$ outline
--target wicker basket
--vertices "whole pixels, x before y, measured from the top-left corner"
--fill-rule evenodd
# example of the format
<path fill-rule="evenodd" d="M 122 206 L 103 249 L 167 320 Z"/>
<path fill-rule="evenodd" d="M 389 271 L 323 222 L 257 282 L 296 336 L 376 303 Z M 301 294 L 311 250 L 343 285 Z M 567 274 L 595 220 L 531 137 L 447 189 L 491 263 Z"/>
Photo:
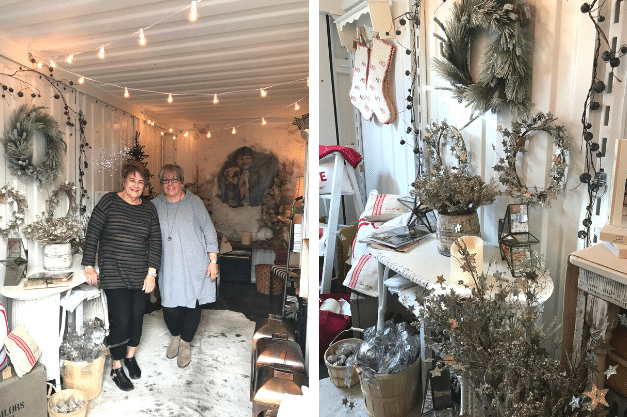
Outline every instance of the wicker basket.
<path fill-rule="evenodd" d="M 64 360 L 65 368 L 65 375 L 63 379 L 63 384 L 64 388 L 75 389 L 81 390 L 87 394 L 89 401 L 99 396 L 102 387 L 105 358 L 104 352 L 100 357 L 91 362 L 75 362 Z"/>
<path fill-rule="evenodd" d="M 350 338 L 341 340 L 331 345 L 326 351 L 324 355 L 324 362 L 328 370 L 330 380 L 336 387 L 347 387 L 345 381 L 345 377 L 347 366 L 339 366 L 331 365 L 327 360 L 327 358 L 335 353 L 341 345 L 348 343 L 354 343 L 361 344 L 363 340 L 355 338 Z M 359 381 L 357 366 L 351 366 L 351 382 L 350 386 L 356 385 Z"/>
<path fill-rule="evenodd" d="M 255 274 L 256 280 L 257 290 L 261 293 L 268 295 L 270 294 L 270 282 L 271 276 L 270 271 L 272 265 L 266 264 L 259 264 L 255 266 Z M 274 279 L 273 284 L 273 295 L 277 295 L 283 293 L 283 287 L 284 281 L 277 277 L 272 277 Z"/>
<path fill-rule="evenodd" d="M 87 405 L 89 401 L 87 395 L 84 391 L 77 389 L 64 389 L 52 395 L 48 400 L 48 412 L 50 417 L 85 417 L 87 412 Z M 85 402 L 85 405 L 80 409 L 70 413 L 59 413 L 52 410 L 52 407 L 59 403 L 61 400 L 65 400 L 69 398 L 72 398 L 80 400 Z"/>

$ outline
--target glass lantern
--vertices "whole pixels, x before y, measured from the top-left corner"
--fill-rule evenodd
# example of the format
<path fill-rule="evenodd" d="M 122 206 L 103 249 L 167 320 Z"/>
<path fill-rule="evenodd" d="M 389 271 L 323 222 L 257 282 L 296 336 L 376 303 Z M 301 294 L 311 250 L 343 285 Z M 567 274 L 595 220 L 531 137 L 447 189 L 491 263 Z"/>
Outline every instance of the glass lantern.
<path fill-rule="evenodd" d="M 539 243 L 539 240 L 529 232 L 528 223 L 528 204 L 509 204 L 504 219 L 499 219 L 499 230 L 498 230 L 500 254 L 502 259 L 507 261 L 512 276 L 517 277 L 521 276 L 524 262 L 531 259 L 531 245 Z"/>

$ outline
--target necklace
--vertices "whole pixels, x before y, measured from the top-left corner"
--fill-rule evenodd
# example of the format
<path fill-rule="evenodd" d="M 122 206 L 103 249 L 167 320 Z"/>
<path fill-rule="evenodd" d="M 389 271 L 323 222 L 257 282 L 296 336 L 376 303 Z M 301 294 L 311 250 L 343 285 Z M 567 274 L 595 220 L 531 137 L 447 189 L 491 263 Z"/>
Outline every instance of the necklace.
<path fill-rule="evenodd" d="M 180 205 L 180 200 L 178 200 L 176 204 L 177 206 L 175 213 L 175 215 L 172 223 L 169 222 L 169 206 L 168 204 L 167 209 L 166 213 L 167 215 L 168 233 L 168 241 L 172 241 L 172 233 L 174 224 L 176 220 L 176 217 L 178 213 L 178 209 Z"/>

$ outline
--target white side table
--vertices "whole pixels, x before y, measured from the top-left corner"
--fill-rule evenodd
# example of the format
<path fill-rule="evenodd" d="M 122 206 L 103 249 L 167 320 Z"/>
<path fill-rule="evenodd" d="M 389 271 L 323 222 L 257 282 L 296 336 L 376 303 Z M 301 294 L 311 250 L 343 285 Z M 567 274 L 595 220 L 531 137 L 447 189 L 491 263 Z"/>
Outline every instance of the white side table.
<path fill-rule="evenodd" d="M 10 330 L 21 324 L 29 333 L 42 350 L 40 361 L 46 368 L 47 380 L 55 380 L 58 390 L 60 390 L 60 366 L 59 349 L 63 336 L 61 332 L 60 305 L 61 296 L 68 297 L 73 288 L 85 282 L 84 267 L 81 267 L 82 255 L 74 255 L 71 270 L 75 273 L 69 286 L 40 289 L 23 289 L 24 279 L 16 286 L 0 286 L 0 294 L 10 299 Z M 45 271 L 42 265 L 28 269 L 27 276 L 33 273 Z"/>
<path fill-rule="evenodd" d="M 387 293 L 384 283 L 389 277 L 390 269 L 416 284 L 421 288 L 421 292 L 425 290 L 434 290 L 441 291 L 441 285 L 436 283 L 438 276 L 443 276 L 445 280 L 444 287 L 445 292 L 452 288 L 461 295 L 470 293 L 470 289 L 464 287 L 455 282 L 450 278 L 451 264 L 451 258 L 439 254 L 437 247 L 438 241 L 433 236 L 426 239 L 418 246 L 406 253 L 370 248 L 370 254 L 379 261 L 378 289 L 379 307 L 377 329 L 383 328 Z M 504 272 L 504 277 L 514 280 L 508 269 L 507 262 L 501 259 L 499 247 L 485 243 L 483 250 L 483 271 L 493 272 L 498 271 Z M 543 303 L 551 296 L 554 287 L 553 282 L 549 276 L 545 276 L 538 284 L 538 303 Z M 425 327 L 421 319 L 421 358 L 423 362 L 422 371 L 422 387 L 426 385 L 428 369 L 424 364 L 426 359 L 430 359 L 430 355 L 425 347 Z M 472 397 L 469 393 L 469 387 L 462 377 L 462 397 L 461 412 L 472 415 Z M 487 285 L 495 282 L 492 274 L 488 274 Z"/>

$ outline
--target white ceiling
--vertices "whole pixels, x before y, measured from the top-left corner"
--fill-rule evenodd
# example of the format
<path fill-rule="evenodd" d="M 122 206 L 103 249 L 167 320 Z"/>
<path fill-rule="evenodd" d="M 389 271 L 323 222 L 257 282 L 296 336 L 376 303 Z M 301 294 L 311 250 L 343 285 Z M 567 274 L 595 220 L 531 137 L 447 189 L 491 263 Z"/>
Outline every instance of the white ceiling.
<path fill-rule="evenodd" d="M 87 82 L 117 97 L 123 98 L 124 86 L 129 89 L 130 97 L 126 100 L 163 126 L 188 127 L 195 125 L 198 130 L 223 128 L 260 121 L 263 116 L 269 121 L 291 121 L 308 111 L 308 0 L 203 0 L 197 2 L 199 17 L 197 22 L 191 23 L 186 19 L 192 2 L 187 0 L 0 0 L 0 30 L 12 41 L 25 46 L 40 60 L 56 57 L 56 79 L 76 80 L 75 73 L 87 77 Z M 148 45 L 138 46 L 138 31 L 143 28 Z M 98 51 L 104 43 L 106 55 L 104 61 L 97 57 Z M 259 88 L 270 86 L 267 97 L 261 99 Z M 71 53 L 75 54 L 71 65 L 64 60 Z M 173 95 L 173 103 L 166 102 L 169 92 Z M 212 102 L 216 92 L 220 101 L 217 105 Z M 294 111 L 294 103 L 299 100 L 300 110 Z"/>

